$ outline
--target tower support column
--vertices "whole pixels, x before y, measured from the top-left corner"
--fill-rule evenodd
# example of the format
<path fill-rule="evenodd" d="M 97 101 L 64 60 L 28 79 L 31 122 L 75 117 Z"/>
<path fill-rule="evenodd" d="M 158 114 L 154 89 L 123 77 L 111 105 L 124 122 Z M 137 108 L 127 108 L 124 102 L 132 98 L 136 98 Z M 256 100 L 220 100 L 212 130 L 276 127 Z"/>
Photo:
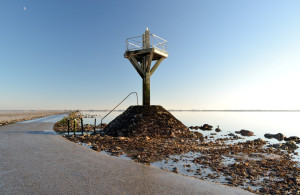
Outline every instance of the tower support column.
<path fill-rule="evenodd" d="M 145 77 L 143 79 L 143 105 L 150 105 L 150 76 L 151 76 L 150 72 L 146 72 Z"/>

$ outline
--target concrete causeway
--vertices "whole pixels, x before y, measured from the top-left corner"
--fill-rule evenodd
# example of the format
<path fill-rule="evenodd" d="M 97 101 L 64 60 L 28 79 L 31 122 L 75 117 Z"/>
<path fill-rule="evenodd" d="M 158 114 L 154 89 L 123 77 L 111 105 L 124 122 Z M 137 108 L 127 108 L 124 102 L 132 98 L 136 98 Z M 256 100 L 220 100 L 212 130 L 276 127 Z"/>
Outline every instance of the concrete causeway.
<path fill-rule="evenodd" d="M 233 195 L 240 194 L 244 195 L 252 193 L 243 190 L 179 175 L 174 173 L 165 171 L 128 160 L 124 160 L 106 155 L 87 148 L 69 141 L 55 133 L 52 129 L 55 122 L 61 119 L 65 115 L 55 115 L 42 118 L 4 126 L 0 127 L 0 194 L 58 194 L 62 195 L 69 194 L 92 194 L 96 195 L 103 194 L 190 194 L 209 195 L 214 194 L 221 195 L 228 194 Z"/>

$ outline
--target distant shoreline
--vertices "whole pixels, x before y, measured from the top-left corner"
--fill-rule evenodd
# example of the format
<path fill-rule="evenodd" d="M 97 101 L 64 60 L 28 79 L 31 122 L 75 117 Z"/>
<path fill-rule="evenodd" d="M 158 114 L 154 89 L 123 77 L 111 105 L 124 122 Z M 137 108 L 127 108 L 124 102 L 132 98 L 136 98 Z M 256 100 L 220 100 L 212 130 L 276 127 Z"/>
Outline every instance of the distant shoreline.
<path fill-rule="evenodd" d="M 300 112 L 300 110 L 187 110 L 181 109 L 183 110 L 177 109 L 170 109 L 167 111 L 174 112 Z M 104 109 L 102 110 L 78 110 L 81 112 L 107 112 L 112 111 L 108 109 Z M 113 110 L 117 112 L 122 112 L 126 110 L 121 109 L 123 110 Z"/>
<path fill-rule="evenodd" d="M 39 118 L 53 115 L 65 113 L 68 113 L 68 111 L 60 110 L 0 110 L 0 126 L 2 126 L 15 123 L 18 122 Z"/>

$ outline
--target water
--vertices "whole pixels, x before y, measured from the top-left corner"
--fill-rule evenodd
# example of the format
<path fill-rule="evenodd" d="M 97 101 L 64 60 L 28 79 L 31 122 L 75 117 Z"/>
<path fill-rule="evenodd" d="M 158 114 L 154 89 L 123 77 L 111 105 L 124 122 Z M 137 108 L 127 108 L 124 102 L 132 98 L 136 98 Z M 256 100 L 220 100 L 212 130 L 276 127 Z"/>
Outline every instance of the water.
<path fill-rule="evenodd" d="M 271 144 L 279 143 L 283 143 L 284 141 L 279 142 L 275 139 L 268 139 L 264 138 L 264 134 L 269 133 L 274 134 L 279 133 L 283 133 L 286 137 L 295 136 L 300 137 L 300 126 L 297 125 L 300 119 L 300 112 L 227 112 L 223 111 L 219 112 L 212 112 L 176 111 L 171 113 L 186 126 L 200 126 L 204 124 L 212 125 L 215 129 L 218 125 L 222 131 L 213 136 L 214 138 L 223 137 L 228 134 L 243 129 L 249 130 L 254 132 L 254 136 L 248 137 L 244 137 L 246 138 L 238 141 L 252 140 L 257 138 L 261 138 L 268 141 Z M 81 112 L 84 114 L 97 115 L 97 119 L 96 124 L 99 125 L 101 121 L 101 118 L 105 116 L 108 112 Z M 113 112 L 104 119 L 103 122 L 108 124 L 110 122 L 115 118 L 123 112 L 118 111 Z M 94 118 L 84 118 L 84 124 L 94 124 Z M 204 131 L 198 130 L 205 136 L 211 137 L 210 133 L 215 133 L 215 131 Z M 294 156 L 294 160 L 300 161 L 300 156 L 297 156 Z M 300 154 L 300 147 L 294 152 L 298 152 Z"/>
<path fill-rule="evenodd" d="M 285 141 L 280 142 L 275 139 L 268 139 L 264 137 L 264 134 L 269 133 L 273 134 L 282 133 L 287 137 L 294 136 L 300 137 L 300 126 L 298 126 L 300 118 L 300 112 L 171 112 L 175 117 L 183 122 L 187 126 L 198 126 L 202 125 L 206 123 L 212 125 L 215 129 L 218 125 L 223 132 L 218 133 L 214 138 L 222 137 L 229 133 L 233 133 L 242 129 L 250 130 L 254 132 L 254 136 L 248 137 L 243 137 L 246 138 L 238 141 L 242 141 L 251 140 L 259 138 L 266 140 L 270 144 L 280 143 L 284 143 Z M 299 154 L 299 155 L 293 155 L 294 159 L 300 163 L 300 152 L 300 148 L 294 151 Z M 205 136 L 211 136 L 209 135 L 215 131 L 199 131 Z"/>
<path fill-rule="evenodd" d="M 85 114 L 96 116 L 96 125 L 99 125 L 101 123 L 101 119 L 109 112 L 89 112 L 83 111 L 81 112 L 83 115 L 87 115 Z M 104 119 L 103 122 L 104 123 L 108 124 L 110 122 L 115 118 L 123 112 L 116 111 L 114 112 L 113 112 Z M 83 118 L 83 123 L 86 124 L 90 124 L 94 125 L 95 118 Z"/>
<path fill-rule="evenodd" d="M 35 119 L 29 120 L 18 122 L 18 124 L 30 123 L 35 122 L 57 122 L 61 120 L 62 119 L 68 115 L 66 114 L 55 114 L 57 115 L 53 115 L 39 118 Z"/>
<path fill-rule="evenodd" d="M 270 133 L 274 134 L 279 133 L 283 133 L 286 137 L 292 136 L 296 136 L 300 137 L 300 128 L 299 124 L 300 116 L 300 112 L 189 112 L 183 111 L 185 112 L 171 112 L 174 116 L 187 126 L 198 126 L 202 125 L 206 123 L 211 125 L 215 128 L 219 125 L 223 133 L 228 131 L 233 132 L 243 129 L 249 130 L 254 132 L 257 137 L 264 138 L 264 133 Z M 98 115 L 96 125 L 100 124 L 101 118 L 109 112 L 81 112 L 84 114 Z M 118 112 L 113 112 L 103 120 L 103 123 L 108 123 L 123 112 Z M 94 118 L 84 118 L 84 124 L 94 124 Z"/>

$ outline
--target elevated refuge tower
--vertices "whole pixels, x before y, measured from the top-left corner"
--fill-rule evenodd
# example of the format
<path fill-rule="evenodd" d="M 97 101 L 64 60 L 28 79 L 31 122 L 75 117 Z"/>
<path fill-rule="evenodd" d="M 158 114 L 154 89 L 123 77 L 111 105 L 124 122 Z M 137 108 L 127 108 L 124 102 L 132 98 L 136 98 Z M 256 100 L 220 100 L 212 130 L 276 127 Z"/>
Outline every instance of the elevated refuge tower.
<path fill-rule="evenodd" d="M 159 65 L 164 59 L 168 57 L 167 48 L 167 41 L 153 34 L 151 34 L 147 27 L 145 33 L 141 36 L 133 37 L 126 39 L 126 51 L 124 57 L 128 59 L 136 70 L 143 80 L 143 105 L 150 105 L 150 78 Z M 156 61 L 152 67 L 151 66 L 152 61 Z"/>

